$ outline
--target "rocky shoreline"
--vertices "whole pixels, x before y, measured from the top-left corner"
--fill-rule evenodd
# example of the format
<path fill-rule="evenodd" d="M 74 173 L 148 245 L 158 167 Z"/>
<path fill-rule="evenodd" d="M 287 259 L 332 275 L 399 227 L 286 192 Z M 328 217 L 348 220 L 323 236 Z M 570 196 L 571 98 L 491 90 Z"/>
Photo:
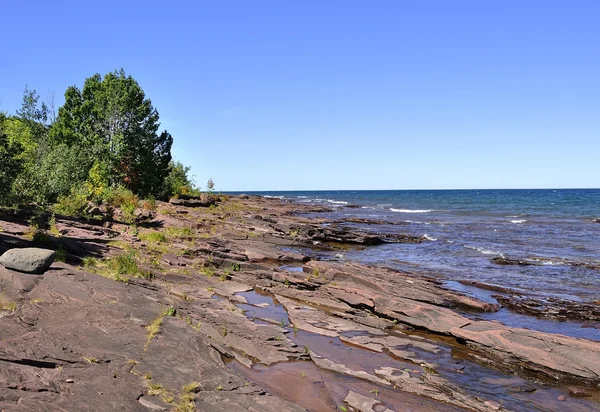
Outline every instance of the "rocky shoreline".
<path fill-rule="evenodd" d="M 426 238 L 403 235 L 401 226 L 395 234 L 357 231 L 339 222 L 305 216 L 330 209 L 253 196 L 223 197 L 218 202 L 188 199 L 158 204 L 157 212 L 141 212 L 137 228 L 120 222 L 83 222 L 57 216 L 55 234 L 47 233 L 42 246 L 27 239 L 27 218 L 7 214 L 0 217 L 0 251 L 35 246 L 62 250 L 65 262 L 54 262 L 43 275 L 26 274 L 0 267 L 0 410 L 92 411 L 111 410 L 288 411 L 519 410 L 592 410 L 600 408 L 600 342 L 512 327 L 466 315 L 499 310 L 497 306 L 445 288 L 434 278 L 418 277 L 393 269 L 319 259 L 323 252 L 398 243 L 427 243 Z M 575 307 L 567 302 L 540 302 L 511 297 L 498 299 L 501 304 L 527 315 L 598 319 L 598 302 Z M 375 226 L 379 222 L 357 222 Z"/>

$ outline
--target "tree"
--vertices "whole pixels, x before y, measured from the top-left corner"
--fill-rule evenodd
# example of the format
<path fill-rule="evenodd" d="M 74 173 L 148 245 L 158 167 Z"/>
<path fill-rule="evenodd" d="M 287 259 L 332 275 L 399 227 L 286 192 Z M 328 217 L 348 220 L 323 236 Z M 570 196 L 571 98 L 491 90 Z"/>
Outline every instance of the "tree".
<path fill-rule="evenodd" d="M 3 124 L 5 120 L 5 116 L 0 113 L 0 203 L 6 203 L 14 181 L 17 176 L 21 171 L 23 166 L 23 160 L 19 157 L 23 150 L 18 142 L 11 143 L 7 135 L 3 131 Z"/>
<path fill-rule="evenodd" d="M 214 180 L 213 182 L 212 178 L 209 178 L 208 182 L 207 180 L 207 189 L 209 193 L 213 193 L 212 192 L 214 189 Z"/>
<path fill-rule="evenodd" d="M 17 116 L 24 120 L 44 124 L 48 121 L 48 109 L 45 103 L 42 102 L 39 106 L 39 101 L 40 97 L 35 89 L 33 90 L 29 90 L 27 84 L 23 95 L 22 106 L 20 110 L 17 110 Z"/>
<path fill-rule="evenodd" d="M 158 132 L 160 126 L 158 113 L 137 82 L 122 69 L 108 74 L 102 78 L 99 73 L 87 79 L 82 90 L 74 86 L 68 88 L 65 94 L 65 104 L 58 110 L 58 118 L 50 133 L 51 138 L 56 144 L 62 143 L 68 146 L 79 145 L 90 150 L 96 159 L 109 165 L 110 173 L 109 179 L 112 186 L 124 185 L 141 196 L 156 195 L 163 189 L 165 178 L 168 174 L 171 157 L 172 136 L 166 131 Z"/>
<path fill-rule="evenodd" d="M 196 192 L 197 190 L 193 181 L 189 174 L 191 168 L 184 165 L 180 161 L 175 162 L 171 161 L 169 167 L 170 171 L 168 175 L 165 179 L 163 192 L 160 197 L 165 198 L 178 194 L 188 194 Z"/>

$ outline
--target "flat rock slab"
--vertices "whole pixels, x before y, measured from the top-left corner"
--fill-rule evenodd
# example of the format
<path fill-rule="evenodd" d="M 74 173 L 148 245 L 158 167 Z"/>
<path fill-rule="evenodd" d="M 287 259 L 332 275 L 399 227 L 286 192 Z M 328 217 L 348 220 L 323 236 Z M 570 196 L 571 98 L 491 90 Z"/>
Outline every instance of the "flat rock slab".
<path fill-rule="evenodd" d="M 37 248 L 23 248 L 19 249 L 11 249 L 5 252 L 0 258 L 0 264 L 7 268 L 21 272 L 33 274 L 42 274 L 48 269 L 55 259 L 56 253 L 52 250 Z"/>
<path fill-rule="evenodd" d="M 354 409 L 361 412 L 375 412 L 374 407 L 382 404 L 382 402 L 369 397 L 367 397 L 352 391 L 349 391 L 348 395 L 343 400 L 350 405 Z M 385 412 L 391 412 L 391 409 L 386 409 Z"/>
<path fill-rule="evenodd" d="M 504 356 L 508 355 L 513 358 L 529 364 L 529 367 L 549 371 L 550 375 L 561 373 L 587 380 L 595 384 L 600 381 L 600 344 L 594 341 L 518 328 L 511 328 L 495 322 L 478 321 L 461 328 L 453 328 L 449 331 L 454 336 L 481 346 L 485 350 Z"/>

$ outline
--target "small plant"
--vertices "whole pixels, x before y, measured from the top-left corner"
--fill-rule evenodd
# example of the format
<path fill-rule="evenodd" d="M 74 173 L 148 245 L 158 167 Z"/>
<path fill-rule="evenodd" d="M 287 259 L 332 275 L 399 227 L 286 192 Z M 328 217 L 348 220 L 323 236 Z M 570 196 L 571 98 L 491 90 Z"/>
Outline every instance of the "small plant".
<path fill-rule="evenodd" d="M 375 394 L 375 397 L 378 397 L 379 396 L 379 392 L 378 388 L 375 388 L 369 392 Z"/>
<path fill-rule="evenodd" d="M 209 267 L 205 267 L 202 269 L 202 273 L 206 276 L 209 277 L 213 277 L 215 274 L 215 270 Z"/>
<path fill-rule="evenodd" d="M 281 328 L 285 328 L 286 326 L 285 319 L 282 318 L 279 323 L 279 324 Z"/>
<path fill-rule="evenodd" d="M 17 306 L 16 302 L 11 302 L 13 301 L 7 302 L 0 300 L 0 310 L 4 310 L 7 311 L 12 312 L 16 311 L 17 307 Z"/>
<path fill-rule="evenodd" d="M 153 197 L 149 197 L 149 198 L 142 201 L 140 205 L 142 209 L 152 211 L 156 211 L 156 199 Z"/>
<path fill-rule="evenodd" d="M 150 230 L 152 231 L 145 231 L 140 233 L 139 236 L 140 240 L 147 242 L 156 243 L 166 243 L 167 241 L 167 237 L 161 232 L 154 230 Z"/>
<path fill-rule="evenodd" d="M 84 257 L 82 260 L 82 266 L 85 268 L 97 267 L 99 262 L 97 258 L 91 257 L 87 256 L 89 257 Z"/>
<path fill-rule="evenodd" d="M 158 384 L 149 384 L 148 387 L 148 395 L 151 396 L 159 396 L 163 402 L 168 403 L 166 404 L 171 404 L 174 402 L 174 398 L 162 385 Z"/>
<path fill-rule="evenodd" d="M 121 275 L 126 274 L 130 275 L 134 275 L 138 274 L 139 270 L 135 256 L 135 254 L 133 251 L 129 251 L 129 252 L 122 254 L 110 259 L 109 263 L 109 267 L 116 271 L 117 274 Z"/>
<path fill-rule="evenodd" d="M 194 235 L 194 230 L 188 227 L 170 227 L 165 230 L 165 231 L 169 236 L 176 237 L 189 237 Z"/>
<path fill-rule="evenodd" d="M 193 382 L 183 386 L 181 393 L 179 397 L 179 402 L 175 405 L 174 412 L 196 412 L 195 402 L 196 394 L 201 386 L 198 382 Z"/>
<path fill-rule="evenodd" d="M 211 179 L 213 178 L 209 178 L 207 182 L 207 190 L 209 194 L 213 194 L 212 193 L 214 190 L 214 185 L 215 185 L 213 180 Z"/>
<path fill-rule="evenodd" d="M 175 308 L 171 305 L 167 310 L 165 313 L 165 316 L 169 316 L 173 317 L 176 316 L 176 312 L 177 312 Z"/>
<path fill-rule="evenodd" d="M 61 246 L 59 246 L 55 251 L 56 255 L 55 256 L 55 260 L 58 262 L 65 262 L 66 260 L 66 255 L 67 253 L 65 249 Z"/>
<path fill-rule="evenodd" d="M 89 363 L 99 363 L 98 359 L 97 359 L 93 357 L 83 357 L 83 359 L 87 361 Z"/>
<path fill-rule="evenodd" d="M 304 348 L 305 353 L 309 353 L 309 349 L 308 345 L 304 345 L 303 350 Z"/>
<path fill-rule="evenodd" d="M 56 224 L 56 218 L 54 214 L 55 213 L 53 213 L 49 221 L 49 229 L 52 236 L 57 237 L 61 237 L 62 235 L 58 228 Z"/>
<path fill-rule="evenodd" d="M 145 327 L 148 331 L 146 347 L 147 348 L 150 343 L 159 332 L 165 315 L 164 313 L 160 315 L 152 322 L 152 323 Z"/>
<path fill-rule="evenodd" d="M 341 405 L 338 407 L 342 412 L 347 412 L 347 408 L 345 406 Z"/>

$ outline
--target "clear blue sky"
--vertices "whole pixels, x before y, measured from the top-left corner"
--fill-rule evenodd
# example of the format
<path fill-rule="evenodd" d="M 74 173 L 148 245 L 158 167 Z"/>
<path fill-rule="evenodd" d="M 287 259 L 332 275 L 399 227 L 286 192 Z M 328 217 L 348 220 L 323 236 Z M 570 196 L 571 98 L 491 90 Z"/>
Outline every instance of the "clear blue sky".
<path fill-rule="evenodd" d="M 245 1 L 1 1 L 0 110 L 12 112 L 19 107 L 25 83 L 45 96 L 55 90 L 60 104 L 65 88 L 74 84 L 81 87 L 86 77 L 122 67 L 138 81 L 161 114 L 162 125 L 174 135 L 174 157 L 189 165 L 202 187 L 211 176 L 220 190 L 600 187 L 600 1 L 351 1 Z"/>

